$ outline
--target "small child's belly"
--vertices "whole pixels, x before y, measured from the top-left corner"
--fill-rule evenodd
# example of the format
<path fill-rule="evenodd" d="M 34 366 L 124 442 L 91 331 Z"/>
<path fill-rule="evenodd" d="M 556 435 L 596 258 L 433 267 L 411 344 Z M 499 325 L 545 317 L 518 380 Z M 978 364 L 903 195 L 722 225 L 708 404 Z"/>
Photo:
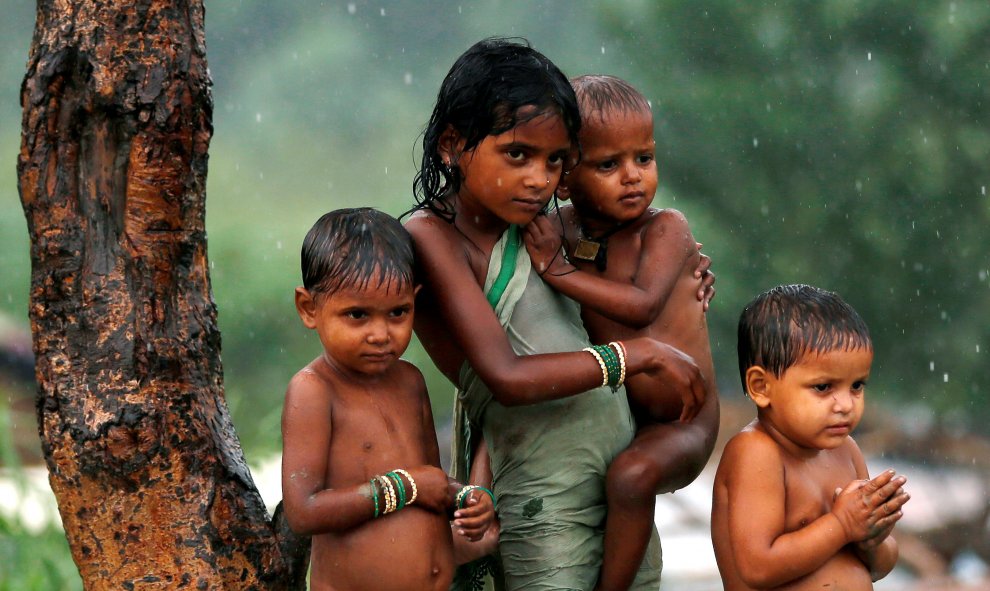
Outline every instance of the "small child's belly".
<path fill-rule="evenodd" d="M 311 557 L 310 587 L 312 591 L 404 591 L 409 590 L 442 591 L 448 588 L 453 576 L 453 559 L 449 523 L 444 516 L 411 507 L 399 512 L 362 525 L 346 534 L 314 536 Z"/>
<path fill-rule="evenodd" d="M 869 573 L 863 562 L 850 550 L 843 550 L 831 558 L 816 571 L 794 582 L 777 588 L 780 591 L 871 591 L 873 586 Z"/>

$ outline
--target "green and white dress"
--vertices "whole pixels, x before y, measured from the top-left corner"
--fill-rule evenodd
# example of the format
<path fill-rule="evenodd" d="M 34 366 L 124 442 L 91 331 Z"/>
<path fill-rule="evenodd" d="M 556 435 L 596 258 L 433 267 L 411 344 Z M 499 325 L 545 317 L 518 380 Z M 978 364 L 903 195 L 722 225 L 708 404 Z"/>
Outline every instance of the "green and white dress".
<path fill-rule="evenodd" d="M 623 388 L 614 393 L 604 386 L 574 396 L 527 406 L 506 407 L 498 403 L 467 362 L 461 371 L 454 413 L 453 476 L 463 482 L 467 477 L 472 439 L 480 430 L 488 445 L 500 526 L 499 555 L 504 581 L 496 574 L 495 587 L 513 591 L 590 590 L 596 583 L 602 560 L 602 538 L 606 511 L 605 475 L 611 460 L 631 442 L 635 427 Z M 484 289 L 517 355 L 579 351 L 590 344 L 576 303 L 551 289 L 532 268 L 526 250 L 521 245 L 517 228 L 513 226 L 501 237 L 492 254 Z M 650 545 L 632 590 L 656 590 L 659 586 L 661 563 L 659 540 L 655 528 Z M 466 588 L 466 569 L 461 570 L 453 588 Z"/>

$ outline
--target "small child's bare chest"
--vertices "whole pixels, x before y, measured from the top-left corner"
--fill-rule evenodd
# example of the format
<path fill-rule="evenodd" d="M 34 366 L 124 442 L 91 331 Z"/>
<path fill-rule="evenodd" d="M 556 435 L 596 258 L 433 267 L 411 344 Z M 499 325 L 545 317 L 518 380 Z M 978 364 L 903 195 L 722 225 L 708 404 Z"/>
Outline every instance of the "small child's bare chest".
<path fill-rule="evenodd" d="M 843 489 L 857 478 L 855 466 L 848 454 L 835 450 L 822 452 L 812 460 L 800 460 L 793 458 L 784 458 L 785 502 L 785 531 L 790 532 L 804 527 L 831 510 L 835 496 L 836 489 Z"/>
<path fill-rule="evenodd" d="M 363 478 L 367 473 L 375 474 L 399 467 L 429 463 L 424 452 L 425 437 L 421 401 L 407 392 L 352 392 L 335 400 L 332 411 L 329 474 L 332 478 L 342 478 L 349 481 L 355 478 Z"/>

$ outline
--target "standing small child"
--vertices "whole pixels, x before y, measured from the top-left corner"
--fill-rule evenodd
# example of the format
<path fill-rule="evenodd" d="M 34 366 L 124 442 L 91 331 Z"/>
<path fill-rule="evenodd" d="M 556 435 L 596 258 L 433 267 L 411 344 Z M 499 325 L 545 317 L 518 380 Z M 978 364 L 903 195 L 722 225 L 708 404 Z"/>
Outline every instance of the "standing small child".
<path fill-rule="evenodd" d="M 628 590 L 642 561 L 651 534 L 656 494 L 671 492 L 693 481 L 711 455 L 718 428 L 718 402 L 705 313 L 707 301 L 697 295 L 703 288 L 699 266 L 700 253 L 683 214 L 671 209 L 658 210 L 651 207 L 658 183 L 652 111 L 646 98 L 628 83 L 612 76 L 581 76 L 572 81 L 581 112 L 581 160 L 562 178 L 556 194 L 574 205 L 560 209 L 567 257 L 560 257 L 560 230 L 550 216 L 540 217 L 527 227 L 525 236 L 532 263 L 548 284 L 581 304 L 583 322 L 594 342 L 620 341 L 636 337 L 650 337 L 677 348 L 693 358 L 706 381 L 707 397 L 695 421 L 684 422 L 682 398 L 658 377 L 644 374 L 626 378 L 629 400 L 639 428 L 630 446 L 612 461 L 606 478 L 608 507 L 604 541 L 604 560 L 596 590 Z"/>
<path fill-rule="evenodd" d="M 860 591 L 873 589 L 872 583 L 889 573 L 897 559 L 897 544 L 890 535 L 909 497 L 902 488 L 907 479 L 888 469 L 870 481 L 863 456 L 850 434 L 861 420 L 873 353 L 869 330 L 856 312 L 835 294 L 801 284 L 777 287 L 756 297 L 743 311 L 738 328 L 738 359 L 745 391 L 758 407 L 758 418 L 731 439 L 724 450 L 715 478 L 712 515 L 712 537 L 720 574 L 726 591 L 762 589 L 815 590 L 828 589 Z"/>
<path fill-rule="evenodd" d="M 312 536 L 310 581 L 312 590 L 445 590 L 452 579 L 454 558 L 448 512 L 455 505 L 461 507 L 454 515 L 458 541 L 480 539 L 494 519 L 492 500 L 478 487 L 461 487 L 448 479 L 440 467 L 437 439 L 423 375 L 412 365 L 400 359 L 411 339 L 416 288 L 413 275 L 413 254 L 410 236 L 396 220 L 371 208 L 337 210 L 324 215 L 307 234 L 302 249 L 303 287 L 296 288 L 295 303 L 303 325 L 318 332 L 324 352 L 294 376 L 287 387 L 282 423 L 283 445 L 282 484 L 286 517 L 294 532 Z"/>

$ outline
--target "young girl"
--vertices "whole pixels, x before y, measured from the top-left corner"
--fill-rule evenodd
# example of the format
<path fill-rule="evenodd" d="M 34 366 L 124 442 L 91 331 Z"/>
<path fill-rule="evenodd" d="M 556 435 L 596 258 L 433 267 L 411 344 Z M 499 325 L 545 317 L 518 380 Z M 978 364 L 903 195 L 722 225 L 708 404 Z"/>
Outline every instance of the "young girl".
<path fill-rule="evenodd" d="M 557 186 L 569 153 L 576 149 L 580 120 L 575 96 L 566 77 L 548 59 L 525 44 L 503 39 L 486 39 L 473 46 L 457 60 L 443 82 L 431 120 L 424 133 L 422 167 L 414 182 L 418 204 L 406 226 L 412 235 L 424 287 L 419 296 L 416 332 L 434 362 L 459 389 L 455 414 L 455 477 L 465 478 L 480 439 L 487 443 L 491 478 L 501 525 L 498 547 L 507 589 L 590 589 L 595 584 L 602 557 L 601 532 L 605 511 L 604 477 L 611 459 L 631 441 L 635 427 L 621 382 L 628 376 L 647 372 L 679 394 L 690 420 L 704 401 L 704 382 L 696 365 L 684 353 L 648 337 L 591 348 L 575 303 L 551 290 L 533 269 L 517 232 L 544 208 Z M 633 589 L 656 589 L 659 582 L 659 544 L 655 535 Z"/>

